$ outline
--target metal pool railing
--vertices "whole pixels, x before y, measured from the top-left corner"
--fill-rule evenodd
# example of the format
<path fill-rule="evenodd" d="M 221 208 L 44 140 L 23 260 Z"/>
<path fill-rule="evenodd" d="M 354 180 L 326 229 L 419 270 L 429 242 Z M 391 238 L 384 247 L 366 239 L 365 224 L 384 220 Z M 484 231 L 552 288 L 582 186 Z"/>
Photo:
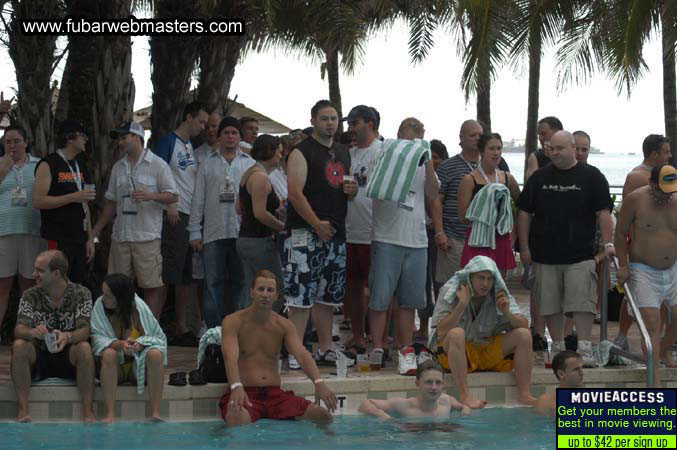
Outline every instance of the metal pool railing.
<path fill-rule="evenodd" d="M 647 388 L 654 388 L 654 360 L 653 345 L 649 334 L 641 315 L 638 307 L 630 290 L 627 282 L 623 284 L 626 297 L 638 326 L 646 347 L 647 355 L 646 359 L 641 355 L 628 352 L 614 345 L 610 350 L 610 353 L 616 354 L 640 363 L 644 363 L 647 367 Z M 605 257 L 602 280 L 602 289 L 603 295 L 601 307 L 601 318 L 600 341 L 605 341 L 608 337 L 608 319 L 607 315 L 608 307 L 608 285 L 609 281 L 608 276 L 609 259 Z M 618 259 L 615 256 L 612 261 L 615 270 L 619 269 Z"/>

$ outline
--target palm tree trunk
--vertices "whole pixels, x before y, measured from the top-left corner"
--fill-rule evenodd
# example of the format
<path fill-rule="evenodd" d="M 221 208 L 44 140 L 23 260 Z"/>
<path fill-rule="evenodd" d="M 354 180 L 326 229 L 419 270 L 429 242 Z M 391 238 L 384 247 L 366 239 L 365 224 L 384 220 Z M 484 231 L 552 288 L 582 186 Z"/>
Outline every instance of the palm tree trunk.
<path fill-rule="evenodd" d="M 44 156 L 50 151 L 52 143 L 52 113 L 51 109 L 52 93 L 50 82 L 55 60 L 56 41 L 57 35 L 36 35 L 28 36 L 19 32 L 19 21 L 24 18 L 41 19 L 51 19 L 61 17 L 61 12 L 58 0 L 11 0 L 12 14 L 10 25 L 6 26 L 9 55 L 13 62 L 17 81 L 18 121 L 25 128 L 31 143 L 31 152 L 36 156 Z"/>
<path fill-rule="evenodd" d="M 199 37 L 182 35 L 180 36 L 151 36 L 150 41 L 150 48 L 152 69 L 151 78 L 153 86 L 151 121 L 152 131 L 149 146 L 153 148 L 158 139 L 176 128 L 181 121 L 184 108 L 189 101 L 189 93 L 192 75 L 198 52 Z M 156 3 L 156 17 L 161 18 L 173 18 L 178 17 L 187 18 L 196 17 L 198 0 L 163 0 Z"/>
<path fill-rule="evenodd" d="M 537 127 L 539 103 L 540 70 L 542 45 L 540 33 L 532 27 L 529 39 L 529 75 L 528 98 L 527 124 L 525 142 L 524 182 L 526 182 L 526 168 L 529 155 L 537 150 L 538 141 L 537 138 Z"/>
<path fill-rule="evenodd" d="M 341 95 L 339 81 L 339 53 L 337 48 L 333 48 L 325 51 L 326 59 L 326 66 L 329 91 L 329 99 L 336 107 L 339 118 L 343 117 L 342 112 L 342 108 Z M 337 135 L 343 131 L 343 122 L 339 122 L 339 126 L 337 131 Z"/>
<path fill-rule="evenodd" d="M 489 66 L 488 55 L 484 56 L 484 53 L 478 64 L 478 80 L 476 97 L 477 120 L 483 124 L 484 132 L 489 134 L 491 131 L 491 104 L 490 100 L 491 96 L 491 79 L 489 71 Z"/>
<path fill-rule="evenodd" d="M 198 101 L 204 103 L 210 112 L 216 110 L 221 112 L 225 105 L 237 63 L 240 57 L 244 40 L 240 37 L 208 36 L 203 38 L 200 44 L 199 83 L 197 97 Z"/>
<path fill-rule="evenodd" d="M 675 65 L 675 42 L 670 39 L 671 33 L 674 26 L 665 16 L 665 14 L 661 14 L 662 30 L 661 29 L 663 58 L 663 96 L 664 110 L 665 132 L 671 143 L 673 162 L 677 162 L 677 85 Z"/>

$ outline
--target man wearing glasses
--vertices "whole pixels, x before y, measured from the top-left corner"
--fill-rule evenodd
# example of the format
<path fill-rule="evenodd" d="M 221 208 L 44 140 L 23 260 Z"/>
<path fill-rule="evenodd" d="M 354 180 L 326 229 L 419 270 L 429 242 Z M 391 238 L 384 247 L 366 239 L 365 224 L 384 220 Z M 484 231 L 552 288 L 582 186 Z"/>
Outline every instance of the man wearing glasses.
<path fill-rule="evenodd" d="M 61 125 L 57 143 L 59 147 L 57 152 L 48 155 L 39 162 L 36 169 L 33 197 L 33 206 L 41 211 L 41 236 L 48 241 L 48 248 L 61 250 L 68 259 L 68 279 L 75 283 L 82 283 L 87 273 L 87 266 L 94 257 L 93 235 L 88 202 L 95 200 L 96 194 L 89 171 L 82 161 L 78 161 L 77 156 L 86 151 L 87 136 L 83 125 L 75 120 L 67 119 Z"/>

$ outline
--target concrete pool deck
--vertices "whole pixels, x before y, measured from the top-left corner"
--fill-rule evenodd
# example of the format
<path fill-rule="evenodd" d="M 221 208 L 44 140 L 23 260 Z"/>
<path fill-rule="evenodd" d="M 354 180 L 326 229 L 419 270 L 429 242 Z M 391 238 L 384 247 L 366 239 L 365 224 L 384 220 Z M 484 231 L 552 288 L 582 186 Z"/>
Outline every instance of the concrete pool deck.
<path fill-rule="evenodd" d="M 165 383 L 161 412 L 163 417 L 169 420 L 219 420 L 218 400 L 227 388 L 226 384 L 176 387 L 166 385 L 170 373 L 177 371 L 189 372 L 195 367 L 197 348 L 169 347 L 169 363 L 165 373 Z M 337 414 L 354 414 L 360 402 L 367 398 L 384 399 L 394 396 L 415 396 L 414 378 L 396 375 L 396 360 L 388 362 L 387 368 L 377 372 L 358 372 L 354 369 L 349 369 L 348 378 L 337 379 L 334 368 L 320 368 L 328 385 L 339 396 L 340 406 Z M 81 421 L 80 396 L 75 386 L 35 386 L 31 389 L 30 402 L 30 414 L 35 422 Z M 468 379 L 472 394 L 479 398 L 488 400 L 489 405 L 515 404 L 516 390 L 514 376 L 510 373 L 497 373 L 485 372 L 471 374 Z M 646 369 L 639 365 L 608 367 L 585 370 L 586 387 L 646 387 Z M 138 397 L 134 386 L 119 386 L 117 396 L 116 413 L 120 421 L 141 420 L 150 414 L 147 393 Z M 9 373 L 10 349 L 9 345 L 1 345 L 0 350 L 0 421 L 10 421 L 16 418 L 16 400 Z M 541 358 L 537 358 L 532 377 L 532 395 L 538 395 L 557 388 L 557 381 L 551 369 L 545 369 Z M 283 366 L 282 373 L 283 387 L 311 399 L 313 395 L 313 385 L 301 371 L 290 371 Z M 529 294 L 514 281 L 507 285 L 526 314 L 528 312 Z M 677 388 L 677 369 L 660 369 L 666 387 Z M 633 325 L 629 335 L 631 351 L 639 352 L 640 338 L 637 327 Z M 102 391 L 97 382 L 95 394 L 95 412 L 99 418 L 103 415 Z M 448 392 L 454 395 L 458 394 L 450 375 L 446 375 Z M 612 339 L 617 334 L 618 322 L 609 322 L 609 335 Z M 599 342 L 599 326 L 593 326 L 593 342 Z"/>

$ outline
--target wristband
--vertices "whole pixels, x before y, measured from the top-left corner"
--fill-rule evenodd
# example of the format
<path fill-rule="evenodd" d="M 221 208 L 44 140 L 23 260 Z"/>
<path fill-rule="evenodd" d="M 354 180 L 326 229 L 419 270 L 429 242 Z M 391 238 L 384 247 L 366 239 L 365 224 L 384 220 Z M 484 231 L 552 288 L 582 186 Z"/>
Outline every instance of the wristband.
<path fill-rule="evenodd" d="M 604 244 L 604 248 L 615 247 L 614 244 L 615 243 L 609 242 Z"/>
<path fill-rule="evenodd" d="M 319 379 L 313 380 L 314 385 L 315 384 L 316 385 L 320 383 L 322 383 L 325 381 L 321 378 L 317 378 Z"/>
<path fill-rule="evenodd" d="M 230 391 L 234 391 L 235 389 L 239 387 L 243 388 L 243 384 L 240 382 L 230 383 Z"/>

